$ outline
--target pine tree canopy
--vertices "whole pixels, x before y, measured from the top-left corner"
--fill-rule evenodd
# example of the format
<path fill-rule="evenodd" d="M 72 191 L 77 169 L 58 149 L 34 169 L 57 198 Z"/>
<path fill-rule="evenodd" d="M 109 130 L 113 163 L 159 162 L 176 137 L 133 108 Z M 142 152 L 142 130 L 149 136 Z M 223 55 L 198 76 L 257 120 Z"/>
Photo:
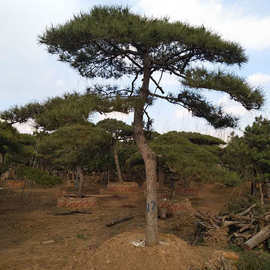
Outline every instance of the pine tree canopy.
<path fill-rule="evenodd" d="M 10 124 L 19 123 L 23 123 L 27 121 L 28 119 L 33 118 L 38 115 L 44 111 L 44 107 L 40 104 L 37 102 L 33 102 L 21 107 L 17 106 L 15 106 L 8 110 L 1 112 L 0 115 L 1 119 L 5 120 L 6 121 Z"/>
<path fill-rule="evenodd" d="M 208 102 L 201 92 L 205 89 L 226 92 L 233 99 L 239 102 L 248 110 L 260 108 L 264 100 L 259 89 L 250 87 L 245 80 L 231 73 L 220 70 L 216 72 L 209 70 L 205 67 L 197 68 L 205 64 L 241 65 L 247 62 L 247 58 L 242 47 L 236 43 L 223 40 L 219 35 L 207 30 L 204 26 L 196 27 L 177 21 L 172 23 L 166 18 L 149 18 L 132 13 L 128 8 L 116 7 L 97 6 L 87 13 L 82 13 L 75 16 L 65 24 L 50 27 L 43 35 L 39 37 L 39 42 L 46 45 L 49 53 L 58 55 L 60 61 L 67 62 L 83 76 L 89 78 L 120 78 L 124 76 L 130 78 L 130 85 L 123 91 L 119 90 L 117 94 L 121 96 L 147 97 L 146 102 L 152 103 L 153 99 L 160 98 L 179 105 L 191 110 L 194 116 L 206 118 L 214 127 L 235 127 L 237 119 L 223 112 L 221 107 L 216 107 Z M 179 80 L 179 89 L 163 89 L 160 83 L 163 73 L 171 74 Z M 152 83 L 157 90 L 136 88 L 136 82 L 143 76 L 145 80 L 146 73 Z M 162 73 L 159 82 L 154 77 L 154 72 Z"/>
<path fill-rule="evenodd" d="M 173 172 L 177 175 L 179 179 L 187 183 L 191 181 L 210 182 L 221 182 L 229 185 L 233 185 L 239 183 L 239 176 L 220 166 L 221 161 L 220 158 L 222 150 L 219 145 L 226 143 L 215 137 L 210 136 L 197 133 L 172 131 L 161 135 L 153 139 L 150 144 L 152 148 L 159 156 L 159 166 L 163 168 L 163 170 Z M 143 161 L 139 152 L 135 152 L 126 160 L 127 164 L 130 169 L 135 166 L 143 165 Z"/>
<path fill-rule="evenodd" d="M 54 130 L 67 125 L 82 124 L 87 123 L 88 119 L 93 112 L 99 111 L 101 106 L 100 100 L 97 96 L 90 94 L 86 94 L 72 93 L 70 94 L 66 94 L 62 97 L 56 97 L 48 99 L 43 105 L 43 110 L 41 114 L 35 115 L 35 120 L 38 126 L 45 128 L 47 130 Z"/>
<path fill-rule="evenodd" d="M 201 134 L 196 132 L 180 132 L 181 136 L 185 137 L 192 143 L 199 145 L 222 145 L 226 144 L 223 140 L 219 139 L 219 138 L 208 135 Z M 169 132 L 169 134 L 173 133 L 175 132 Z"/>
<path fill-rule="evenodd" d="M 66 125 L 82 124 L 87 122 L 89 117 L 95 112 L 101 112 L 99 113 L 109 112 L 113 109 L 114 110 L 121 109 L 119 104 L 117 104 L 117 99 L 110 101 L 106 99 L 102 99 L 101 97 L 87 91 L 82 94 L 76 92 L 72 93 L 67 93 L 60 97 L 55 97 L 47 99 L 45 102 L 41 103 L 38 102 L 30 103 L 20 107 L 16 106 L 6 111 L 0 113 L 0 117 L 11 124 L 16 123 L 21 123 L 25 122 L 29 119 L 34 119 L 37 127 L 40 127 L 48 131 L 55 130 Z"/>
<path fill-rule="evenodd" d="M 131 138 L 133 134 L 133 130 L 131 126 L 128 125 L 122 121 L 108 118 L 100 121 L 97 123 L 97 127 L 103 128 L 105 130 L 110 133 L 112 137 L 115 141 L 126 140 Z"/>
<path fill-rule="evenodd" d="M 65 166 L 69 168 L 73 168 L 77 166 L 85 167 L 93 170 L 99 161 L 109 152 L 110 148 L 111 137 L 103 129 L 96 127 L 90 123 L 86 123 L 84 124 L 79 124 L 61 127 L 52 133 L 42 137 L 39 146 L 39 153 L 41 154 L 41 158 L 55 166 Z"/>
<path fill-rule="evenodd" d="M 261 117 L 257 117 L 252 125 L 247 127 L 246 128 L 242 137 L 234 136 L 226 148 L 223 159 L 226 166 L 237 171 L 244 177 L 261 181 L 270 181 L 270 121 Z"/>
<path fill-rule="evenodd" d="M 21 151 L 21 145 L 19 142 L 20 135 L 16 129 L 11 126 L 11 125 L 4 122 L 0 122 L 0 152 L 3 156 L 4 155 L 7 153 L 17 153 Z"/>

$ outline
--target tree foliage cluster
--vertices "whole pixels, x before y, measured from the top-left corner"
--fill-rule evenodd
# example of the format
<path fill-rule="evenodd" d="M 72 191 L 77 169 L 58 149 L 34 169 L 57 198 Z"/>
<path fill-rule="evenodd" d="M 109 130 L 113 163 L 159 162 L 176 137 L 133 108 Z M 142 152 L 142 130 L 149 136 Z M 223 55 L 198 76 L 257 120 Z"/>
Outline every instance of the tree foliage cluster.
<path fill-rule="evenodd" d="M 49 98 L 44 102 L 36 102 L 27 104 L 23 106 L 15 106 L 12 108 L 1 113 L 1 118 L 11 124 L 18 123 L 23 123 L 28 120 L 33 119 L 37 128 L 40 128 L 45 131 L 53 131 L 59 128 L 67 125 L 80 124 L 87 122 L 92 113 L 98 112 L 102 113 L 109 112 L 113 109 L 116 110 L 115 105 L 117 103 L 103 98 L 91 93 L 87 90 L 82 94 L 75 92 L 71 93 L 67 93 L 60 97 Z M 119 105 L 117 104 L 119 109 Z"/>
<path fill-rule="evenodd" d="M 79 166 L 89 172 L 105 168 L 103 167 L 106 163 L 106 159 L 110 151 L 111 137 L 103 129 L 96 127 L 90 123 L 85 123 L 82 125 L 75 125 L 65 126 L 58 129 L 53 133 L 44 135 L 39 144 L 39 154 L 43 161 L 49 166 L 61 169 L 73 169 Z"/>
<path fill-rule="evenodd" d="M 2 167 L 7 169 L 7 167 L 13 164 L 25 163 L 29 164 L 34 155 L 34 148 L 35 140 L 33 136 L 25 134 L 20 134 L 13 126 L 6 122 L 0 122 L 0 152 L 1 158 L 0 163 Z"/>
<path fill-rule="evenodd" d="M 113 119 L 105 119 L 95 125 L 86 121 L 82 124 L 64 126 L 51 133 L 41 133 L 32 135 L 20 134 L 9 124 L 1 121 L 0 136 L 0 150 L 6 161 L 1 163 L 22 165 L 42 169 L 49 172 L 58 171 L 62 172 L 75 170 L 79 166 L 83 168 L 85 175 L 93 171 L 104 172 L 110 169 L 112 178 L 117 170 L 114 155 L 114 148 L 117 144 L 118 163 L 125 180 L 132 180 L 135 175 L 138 180 L 146 178 L 143 169 L 144 165 L 143 160 L 134 142 L 132 127 L 120 121 Z M 210 136 L 197 133 L 172 131 L 161 135 L 157 134 L 149 140 L 149 144 L 159 158 L 158 167 L 162 168 L 169 179 L 171 174 L 176 175 L 180 181 L 187 184 L 193 181 L 206 182 L 221 182 L 227 185 L 234 185 L 246 180 L 269 182 L 270 144 L 270 121 L 259 116 L 252 125 L 246 128 L 243 136 L 233 136 L 225 148 L 220 146 L 225 144 L 223 140 Z M 9 167 L 2 164 L 2 172 Z M 33 178 L 29 169 L 30 180 Z M 47 184 L 53 180 L 46 180 Z M 39 183 L 36 179 L 34 182 Z"/>
<path fill-rule="evenodd" d="M 129 8 L 117 7 L 95 7 L 88 13 L 82 13 L 75 16 L 65 24 L 50 27 L 40 38 L 40 43 L 46 45 L 49 53 L 58 55 L 60 61 L 67 62 L 84 77 L 91 78 L 101 77 L 106 79 L 113 78 L 117 79 L 126 76 L 133 77 L 130 87 L 125 87 L 124 92 L 121 88 L 118 92 L 108 88 L 105 90 L 108 95 L 118 93 L 122 97 L 126 96 L 143 98 L 144 103 L 151 103 L 151 98 L 161 98 L 189 109 L 196 116 L 205 118 L 216 127 L 235 126 L 236 118 L 226 115 L 221 108 L 208 103 L 198 90 L 207 89 L 225 92 L 248 109 L 260 108 L 264 100 L 258 88 L 254 89 L 247 84 L 245 80 L 233 74 L 220 70 L 216 71 L 210 71 L 205 68 L 194 68 L 194 63 L 222 63 L 230 66 L 236 64 L 241 65 L 248 61 L 244 51 L 237 43 L 225 41 L 218 35 L 207 30 L 204 26 L 196 27 L 180 22 L 171 22 L 166 18 L 149 18 L 132 13 Z M 184 88 L 179 87 L 179 93 L 167 92 L 161 86 L 153 77 L 154 72 L 168 73 L 179 78 Z M 147 87 L 136 88 L 135 82 L 143 75 L 145 83 L 152 82 L 160 94 Z M 139 104 L 132 104 L 135 108 Z M 137 103 L 139 99 L 132 100 Z"/>
<path fill-rule="evenodd" d="M 35 184 L 46 187 L 52 187 L 56 185 L 60 184 L 64 181 L 63 180 L 62 178 L 55 175 L 52 175 L 45 171 L 38 168 L 35 168 L 23 166 L 17 166 L 16 171 L 16 175 L 19 179 L 23 179 L 29 181 L 33 184 Z"/>
<path fill-rule="evenodd" d="M 23 164 L 29 167 L 39 168 L 51 172 L 59 171 L 60 172 L 72 171 L 76 172 L 76 167 L 81 167 L 86 175 L 93 171 L 100 172 L 104 172 L 110 169 L 112 178 L 116 170 L 119 179 L 118 168 L 126 181 L 136 178 L 142 182 L 145 177 L 143 160 L 135 144 L 133 136 L 133 128 L 121 121 L 113 119 L 106 119 L 99 122 L 95 125 L 86 121 L 80 124 L 65 125 L 57 129 L 53 132 L 43 132 L 32 135 L 20 134 L 17 139 L 16 143 L 25 149 L 13 156 L 12 160 L 18 164 Z M 219 146 L 225 143 L 221 140 L 214 137 L 197 133 L 187 132 L 169 132 L 162 135 L 157 134 L 153 137 L 148 139 L 151 147 L 159 157 L 159 162 L 158 167 L 162 168 L 169 179 L 171 174 L 176 175 L 181 181 L 187 185 L 192 181 L 207 182 L 212 182 L 216 181 L 228 184 L 236 184 L 239 179 L 236 175 L 221 166 L 221 160 L 222 150 Z M 117 149 L 118 169 L 115 158 L 115 147 Z M 14 130 L 15 134 L 19 134 Z"/>
<path fill-rule="evenodd" d="M 0 122 L 0 151 L 2 162 L 3 164 L 5 160 L 5 155 L 8 153 L 15 153 L 20 151 L 20 146 L 22 146 L 18 143 L 19 135 L 19 134 L 15 128 L 4 122 Z"/>
<path fill-rule="evenodd" d="M 192 181 L 209 183 L 218 182 L 228 185 L 237 185 L 240 181 L 239 175 L 221 166 L 221 157 L 223 149 L 220 146 L 226 143 L 225 142 L 212 136 L 189 132 L 179 132 L 173 131 L 161 135 L 153 139 L 150 143 L 151 147 L 159 157 L 158 159 L 159 169 L 162 169 L 167 175 L 174 174 L 178 181 L 182 182 L 187 187 Z M 128 159 L 127 163 L 132 171 L 134 166 L 143 166 L 143 161 L 141 155 L 137 152 Z"/>
<path fill-rule="evenodd" d="M 224 165 L 233 170 L 237 171 L 240 175 L 242 177 L 253 181 L 269 183 L 270 181 L 270 120 L 266 119 L 262 117 L 257 117 L 252 125 L 246 127 L 243 136 L 233 136 L 230 142 L 226 148 L 223 155 L 223 159 Z"/>

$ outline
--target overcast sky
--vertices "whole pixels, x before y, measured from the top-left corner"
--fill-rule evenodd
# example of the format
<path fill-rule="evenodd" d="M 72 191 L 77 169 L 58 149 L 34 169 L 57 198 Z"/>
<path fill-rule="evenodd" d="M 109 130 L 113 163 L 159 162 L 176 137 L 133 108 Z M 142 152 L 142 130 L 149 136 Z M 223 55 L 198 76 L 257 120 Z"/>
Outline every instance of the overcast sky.
<path fill-rule="evenodd" d="M 270 116 L 270 94 L 268 94 L 270 87 L 270 4 L 269 0 L 259 0 L 255 1 L 245 0 L 170 0 L 162 1 L 158 0 L 118 1 L 66 0 L 0 0 L 0 22 L 1 28 L 0 51 L 0 111 L 7 109 L 15 105 L 22 105 L 32 101 L 42 101 L 49 97 L 60 95 L 67 91 L 83 91 L 85 87 L 91 85 L 91 81 L 81 78 L 76 71 L 70 68 L 67 64 L 58 62 L 56 57 L 48 54 L 45 47 L 37 44 L 38 35 L 42 34 L 46 28 L 53 24 L 63 23 L 77 13 L 89 10 L 95 5 L 103 5 L 120 4 L 127 5 L 134 11 L 141 14 L 158 17 L 169 16 L 171 20 L 179 20 L 195 25 L 204 25 L 208 28 L 220 34 L 226 39 L 239 42 L 245 49 L 250 61 L 240 69 L 233 70 L 244 77 L 252 84 L 263 88 L 268 101 L 260 113 L 248 112 L 240 105 L 230 100 L 226 94 L 213 95 L 211 101 L 222 104 L 227 112 L 233 113 L 241 118 L 240 129 L 244 129 L 247 124 L 251 123 L 255 115 L 262 114 L 266 117 Z M 151 109 L 151 115 L 154 119 L 154 128 L 161 133 L 171 130 L 188 130 L 224 136 L 230 132 L 229 130 L 215 132 L 204 121 L 192 118 L 188 111 L 172 105 L 157 102 Z M 166 77 L 163 83 L 164 86 L 177 87 L 177 83 Z M 122 120 L 131 121 L 132 116 L 126 116 L 118 113 L 113 115 Z"/>

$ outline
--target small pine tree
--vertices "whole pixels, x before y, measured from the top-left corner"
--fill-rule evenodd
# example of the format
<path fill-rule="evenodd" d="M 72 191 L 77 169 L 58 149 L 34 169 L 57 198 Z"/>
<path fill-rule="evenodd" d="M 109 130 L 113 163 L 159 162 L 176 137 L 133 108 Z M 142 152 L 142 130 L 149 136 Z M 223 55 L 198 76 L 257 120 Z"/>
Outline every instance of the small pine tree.
<path fill-rule="evenodd" d="M 76 169 L 80 179 L 79 188 L 79 196 L 81 196 L 84 179 L 84 170 L 86 169 L 91 171 L 95 169 L 97 162 L 105 156 L 104 153 L 109 152 L 111 140 L 111 136 L 102 129 L 96 127 L 92 124 L 86 123 L 84 124 L 79 124 L 61 127 L 54 132 L 45 136 L 43 136 L 39 144 L 39 148 L 38 150 L 42 158 L 53 167 L 54 166 Z"/>
<path fill-rule="evenodd" d="M 225 165 L 229 168 L 238 172 L 245 180 L 249 180 L 252 182 L 251 191 L 253 194 L 256 181 L 257 182 L 262 183 L 270 183 L 270 120 L 261 117 L 257 117 L 254 122 L 251 126 L 247 126 L 242 137 L 236 136 L 233 137 L 228 145 L 224 150 L 223 161 Z"/>
<path fill-rule="evenodd" d="M 122 121 L 121 121 L 114 119 L 105 119 L 97 123 L 97 126 L 102 128 L 108 132 L 111 136 L 112 138 L 112 142 L 113 154 L 119 182 L 123 182 L 123 179 L 120 166 L 119 159 L 118 151 L 119 145 L 120 142 L 124 142 L 132 139 L 133 132 L 132 131 L 132 127 L 126 124 Z"/>

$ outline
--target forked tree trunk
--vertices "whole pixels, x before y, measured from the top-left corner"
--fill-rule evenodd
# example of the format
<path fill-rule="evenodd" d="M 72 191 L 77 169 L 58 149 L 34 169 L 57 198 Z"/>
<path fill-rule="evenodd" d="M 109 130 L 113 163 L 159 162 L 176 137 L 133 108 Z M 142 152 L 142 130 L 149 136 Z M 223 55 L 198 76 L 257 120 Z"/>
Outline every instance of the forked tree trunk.
<path fill-rule="evenodd" d="M 116 142 L 113 148 L 114 155 L 114 159 L 117 171 L 118 178 L 119 182 L 123 182 L 123 179 L 120 166 L 118 154 L 117 147 L 117 145 Z"/>
<path fill-rule="evenodd" d="M 77 174 L 79 178 L 79 181 L 78 194 L 79 197 L 82 197 L 82 191 L 83 187 L 84 179 L 83 171 L 82 171 L 81 167 L 77 167 Z"/>
<path fill-rule="evenodd" d="M 137 146 L 143 158 L 145 164 L 146 180 L 147 191 L 146 200 L 146 219 L 145 242 L 146 246 L 152 246 L 158 244 L 158 231 L 157 216 L 158 212 L 157 203 L 157 166 L 156 155 L 151 149 L 148 145 L 144 134 L 143 125 L 144 106 L 148 95 L 150 74 L 149 61 L 148 59 L 145 59 L 144 67 L 144 73 L 143 84 L 141 89 L 140 96 L 138 100 L 134 109 L 134 134 Z"/>

